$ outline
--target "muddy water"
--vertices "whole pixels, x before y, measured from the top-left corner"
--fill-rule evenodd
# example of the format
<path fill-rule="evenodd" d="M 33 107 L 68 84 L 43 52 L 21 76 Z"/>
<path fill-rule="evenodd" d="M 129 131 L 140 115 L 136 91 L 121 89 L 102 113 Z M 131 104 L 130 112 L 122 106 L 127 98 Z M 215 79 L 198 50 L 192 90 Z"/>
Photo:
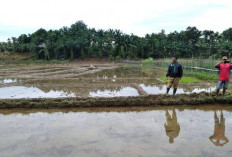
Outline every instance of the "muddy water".
<path fill-rule="evenodd" d="M 0 80 L 0 84 L 6 84 L 18 82 L 18 80 L 16 79 L 5 78 Z"/>
<path fill-rule="evenodd" d="M 81 75 L 67 75 L 67 71 L 63 73 L 56 69 L 52 69 L 59 71 L 59 77 L 54 77 L 54 79 L 48 79 L 46 72 L 38 78 L 33 76 L 38 74 L 25 71 L 25 76 L 30 78 L 21 78 L 20 81 L 17 78 L 13 79 L 3 78 L 0 82 L 0 99 L 9 98 L 17 98 L 58 97 L 69 97 L 73 96 L 82 97 L 104 97 L 127 96 L 137 96 L 142 94 L 140 93 L 155 94 L 164 94 L 166 90 L 166 84 L 161 82 L 159 79 L 164 76 L 165 76 L 165 72 L 156 69 L 152 69 L 144 68 L 138 66 L 136 67 L 120 67 L 120 68 L 104 70 L 92 73 L 89 73 Z M 189 83 L 181 84 L 177 94 L 190 93 L 198 93 L 203 91 L 210 92 L 215 90 L 215 84 L 208 82 L 202 82 L 196 83 Z M 170 90 L 170 95 L 172 92 Z M 20 76 L 23 77 L 24 75 Z M 32 94 L 25 94 L 30 93 Z"/>
<path fill-rule="evenodd" d="M 9 86 L 11 87 L 6 87 L 0 88 L 0 98 L 2 99 L 6 99 L 11 98 L 9 99 L 27 98 L 51 98 L 68 97 L 75 97 L 75 94 L 73 93 L 68 92 L 58 91 L 51 90 L 47 92 L 45 92 L 35 87 L 15 86 Z"/>
<path fill-rule="evenodd" d="M 137 90 L 133 88 L 129 87 L 122 87 L 121 89 L 117 90 L 106 90 L 100 91 L 102 90 L 97 90 L 97 92 L 90 92 L 89 95 L 91 97 L 111 97 L 126 96 L 124 97 L 129 96 L 139 96 L 139 94 Z"/>
<path fill-rule="evenodd" d="M 191 90 L 187 90 L 183 85 L 183 87 L 179 87 L 177 93 L 178 94 L 188 94 L 192 93 L 209 92 L 213 92 L 216 88 L 210 85 L 209 86 L 209 87 L 202 88 L 200 87 L 195 87 L 195 88 Z M 164 85 L 160 86 L 152 85 L 147 85 L 141 84 L 140 86 L 149 94 L 165 94 L 166 92 L 166 87 L 168 86 Z M 168 94 L 172 94 L 173 90 L 174 89 L 170 89 L 170 93 Z M 185 84 L 185 86 L 188 86 L 188 84 Z M 190 85 L 191 87 L 191 84 Z"/>
<path fill-rule="evenodd" d="M 121 108 L 69 110 L 46 110 L 42 111 L 34 110 L 0 110 L 0 151 L 1 157 L 49 157 L 53 156 L 60 157 L 106 157 L 110 156 L 115 157 L 123 156 L 132 157 L 154 157 L 187 157 L 226 157 L 231 156 L 232 150 L 232 131 L 232 107 L 229 106 L 225 107 L 213 105 L 199 108 L 193 107 L 189 107 L 155 108 Z"/>

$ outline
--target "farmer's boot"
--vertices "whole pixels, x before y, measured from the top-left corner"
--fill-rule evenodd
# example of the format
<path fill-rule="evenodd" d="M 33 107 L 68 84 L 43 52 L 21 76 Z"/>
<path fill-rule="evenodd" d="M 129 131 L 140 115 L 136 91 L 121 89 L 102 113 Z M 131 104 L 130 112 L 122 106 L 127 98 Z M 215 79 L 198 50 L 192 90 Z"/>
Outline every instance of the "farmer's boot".
<path fill-rule="evenodd" d="M 225 96 L 226 90 L 226 88 L 223 88 L 222 95 L 223 93 L 222 97 L 223 101 L 225 99 L 224 94 Z"/>
<path fill-rule="evenodd" d="M 177 88 L 174 88 L 173 92 L 173 96 L 176 94 Z"/>
<path fill-rule="evenodd" d="M 166 94 L 168 95 L 170 88 L 167 88 Z"/>
<path fill-rule="evenodd" d="M 217 97 L 219 93 L 219 89 L 217 89 L 216 91 L 216 95 Z"/>
<path fill-rule="evenodd" d="M 226 92 L 226 88 L 223 88 L 223 93 L 222 91 L 223 96 L 224 96 Z"/>

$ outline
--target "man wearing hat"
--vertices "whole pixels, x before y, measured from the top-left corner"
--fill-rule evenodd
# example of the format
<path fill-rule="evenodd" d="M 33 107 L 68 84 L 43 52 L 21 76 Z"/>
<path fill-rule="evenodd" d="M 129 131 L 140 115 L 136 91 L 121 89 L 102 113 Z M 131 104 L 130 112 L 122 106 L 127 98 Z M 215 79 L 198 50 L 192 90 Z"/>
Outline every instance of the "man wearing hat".
<path fill-rule="evenodd" d="M 222 93 L 224 97 L 226 91 L 228 88 L 228 86 L 230 78 L 230 70 L 232 69 L 232 65 L 226 56 L 223 56 L 222 58 L 222 62 L 219 63 L 215 65 L 215 68 L 219 69 L 219 76 L 216 92 L 217 96 L 221 88 L 222 90 L 223 88 L 223 92 Z"/>

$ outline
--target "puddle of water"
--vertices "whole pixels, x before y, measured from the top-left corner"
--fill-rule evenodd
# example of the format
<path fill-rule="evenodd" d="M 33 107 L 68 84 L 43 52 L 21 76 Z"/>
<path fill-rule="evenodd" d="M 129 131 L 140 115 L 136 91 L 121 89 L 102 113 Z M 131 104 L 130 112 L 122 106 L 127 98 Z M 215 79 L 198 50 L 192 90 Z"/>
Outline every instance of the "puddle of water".
<path fill-rule="evenodd" d="M 11 86 L 9 87 L 4 87 L 0 88 L 0 99 L 9 99 L 26 98 L 50 98 L 67 97 L 75 97 L 75 94 L 73 93 L 69 93 L 62 91 L 58 91 L 50 90 L 49 92 L 45 92 L 35 87 L 16 86 Z"/>
<path fill-rule="evenodd" d="M 118 90 L 98 90 L 95 92 L 90 92 L 89 95 L 91 97 L 118 97 L 135 96 L 139 96 L 139 95 L 138 91 L 134 88 L 130 87 L 122 87 Z M 166 85 L 157 86 L 153 85 L 148 85 L 140 84 L 140 87 L 146 92 L 151 95 L 156 94 L 166 94 Z M 213 87 L 209 87 L 211 88 L 194 88 L 194 89 L 190 91 L 183 88 L 178 88 L 177 93 L 178 94 L 187 94 L 194 93 L 207 92 L 211 92 L 215 90 L 217 88 Z M 172 94 L 173 90 L 171 87 L 169 94 Z"/>
<path fill-rule="evenodd" d="M 117 90 L 105 90 L 103 91 L 99 90 L 96 92 L 90 92 L 89 95 L 91 97 L 120 97 L 135 96 L 139 96 L 139 94 L 137 90 L 133 88 L 129 87 L 122 87 L 121 89 Z"/>
<path fill-rule="evenodd" d="M 0 79 L 0 84 L 4 84 L 15 83 L 19 81 L 16 79 L 10 79 L 6 78 L 1 80 Z"/>
<path fill-rule="evenodd" d="M 149 94 L 165 94 L 166 92 L 166 87 L 168 86 L 164 85 L 158 86 L 147 85 L 141 84 L 140 86 Z M 190 91 L 186 89 L 179 87 L 177 91 L 177 94 L 187 94 L 194 93 L 207 92 L 211 92 L 215 91 L 216 88 L 215 87 L 205 88 L 194 88 L 194 89 Z M 172 87 L 169 92 L 170 95 L 173 91 Z"/>
<path fill-rule="evenodd" d="M 1 157 L 16 157 L 20 156 L 29 157 L 49 157 L 53 156 L 60 157 L 72 157 L 81 156 L 96 157 L 109 156 L 113 157 L 124 156 L 130 157 L 139 156 L 154 157 L 154 153 L 156 157 L 190 157 L 202 156 L 207 157 L 227 157 L 231 155 L 232 139 L 232 108 L 224 111 L 222 106 L 220 111 L 182 109 L 171 109 L 150 110 L 138 112 L 133 111 L 121 112 L 64 112 L 46 113 L 40 112 L 25 114 L 17 113 L 5 115 L 0 113 L 0 147 Z"/>

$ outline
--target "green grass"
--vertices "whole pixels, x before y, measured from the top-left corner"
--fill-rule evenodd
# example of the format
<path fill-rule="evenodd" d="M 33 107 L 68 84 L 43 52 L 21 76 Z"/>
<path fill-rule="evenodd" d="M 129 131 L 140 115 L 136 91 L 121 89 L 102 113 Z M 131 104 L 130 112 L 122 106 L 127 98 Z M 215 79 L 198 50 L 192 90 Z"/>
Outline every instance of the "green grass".
<path fill-rule="evenodd" d="M 218 80 L 218 76 L 216 75 L 212 75 L 204 73 L 194 72 L 187 72 L 186 74 L 190 76 L 194 77 L 201 80 L 206 80 L 217 81 Z"/>
<path fill-rule="evenodd" d="M 200 80 L 194 77 L 185 77 L 181 78 L 180 82 L 183 83 L 190 83 L 199 82 Z M 164 77 L 162 77 L 161 80 L 165 82 L 168 82 L 168 78 Z"/>

